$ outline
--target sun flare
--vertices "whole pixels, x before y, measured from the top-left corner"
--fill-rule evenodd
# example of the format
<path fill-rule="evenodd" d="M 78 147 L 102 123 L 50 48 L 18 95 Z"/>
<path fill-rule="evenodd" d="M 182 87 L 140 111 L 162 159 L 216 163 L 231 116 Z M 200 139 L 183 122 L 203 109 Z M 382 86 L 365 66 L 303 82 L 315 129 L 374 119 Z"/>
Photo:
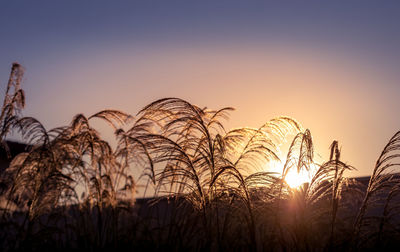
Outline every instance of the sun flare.
<path fill-rule="evenodd" d="M 299 173 L 295 170 L 291 170 L 293 171 L 289 171 L 285 178 L 286 183 L 293 189 L 298 188 L 305 183 L 307 183 L 310 181 L 310 177 L 308 172 L 306 171 L 302 171 Z"/>
<path fill-rule="evenodd" d="M 294 170 L 289 170 L 285 178 L 285 182 L 289 185 L 289 187 L 294 189 L 298 188 L 305 183 L 307 183 L 311 181 L 310 171 L 307 171 L 303 170 L 299 172 L 296 171 L 298 170 L 292 169 Z M 275 172 L 280 175 L 282 174 L 283 168 L 284 165 L 281 162 L 277 161 L 271 161 L 269 164 L 268 170 L 271 171 Z"/>

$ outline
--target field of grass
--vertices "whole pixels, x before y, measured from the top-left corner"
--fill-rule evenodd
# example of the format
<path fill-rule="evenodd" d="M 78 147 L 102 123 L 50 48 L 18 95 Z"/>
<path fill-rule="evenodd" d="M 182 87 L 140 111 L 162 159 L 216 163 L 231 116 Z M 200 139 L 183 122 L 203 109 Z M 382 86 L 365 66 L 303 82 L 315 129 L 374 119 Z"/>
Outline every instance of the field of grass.
<path fill-rule="evenodd" d="M 341 160 L 339 143 L 333 140 L 328 160 L 320 164 L 315 162 L 311 132 L 289 117 L 274 118 L 258 128 L 224 129 L 224 122 L 232 108 L 225 108 L 214 110 L 199 107 L 179 98 L 160 99 L 146 106 L 134 116 L 117 110 L 104 110 L 90 116 L 79 114 L 74 117 L 69 125 L 48 130 L 35 118 L 22 116 L 25 100 L 21 84 L 23 68 L 15 63 L 12 68 L 0 117 L 0 136 L 3 147 L 7 152 L 7 136 L 12 132 L 20 133 L 28 149 L 9 160 L 11 165 L 0 174 L 0 246 L 2 251 L 19 250 L 78 250 L 85 249 L 196 250 L 311 251 L 390 249 L 400 245 L 399 207 L 400 177 L 396 174 L 400 161 L 400 132 L 395 133 L 381 153 L 377 153 L 377 161 L 368 183 L 345 177 L 345 171 L 355 169 Z M 92 119 L 104 119 L 115 132 L 116 148 L 106 141 L 92 125 Z M 290 172 L 311 174 L 311 180 L 298 187 L 292 189 L 285 178 Z M 147 190 L 154 194 L 151 199 L 136 199 L 137 179 L 133 174 L 140 174 Z M 291 143 L 283 161 L 279 148 L 285 140 Z M 267 168 L 279 159 L 283 164 L 279 172 Z"/>

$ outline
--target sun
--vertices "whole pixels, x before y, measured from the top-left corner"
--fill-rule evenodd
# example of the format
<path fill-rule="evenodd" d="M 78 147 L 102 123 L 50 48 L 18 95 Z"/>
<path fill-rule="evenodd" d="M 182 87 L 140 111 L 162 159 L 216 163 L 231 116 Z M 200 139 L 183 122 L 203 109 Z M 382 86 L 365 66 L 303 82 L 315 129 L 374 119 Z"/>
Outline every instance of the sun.
<path fill-rule="evenodd" d="M 297 170 L 292 170 L 290 171 L 289 171 L 285 178 L 286 183 L 293 189 L 296 189 L 303 185 L 305 183 L 311 182 L 310 181 L 309 171 L 300 171 L 298 174 Z"/>
<path fill-rule="evenodd" d="M 309 183 L 311 179 L 310 172 L 310 171 L 303 170 L 299 172 L 298 173 L 296 169 L 291 169 L 287 174 L 285 178 L 285 182 L 289 185 L 290 188 L 295 189 L 299 188 L 301 186 L 305 183 Z M 275 172 L 280 175 L 281 173 L 282 175 L 283 167 L 284 166 L 281 162 L 277 161 L 270 161 L 268 165 L 268 170 L 274 172 Z"/>

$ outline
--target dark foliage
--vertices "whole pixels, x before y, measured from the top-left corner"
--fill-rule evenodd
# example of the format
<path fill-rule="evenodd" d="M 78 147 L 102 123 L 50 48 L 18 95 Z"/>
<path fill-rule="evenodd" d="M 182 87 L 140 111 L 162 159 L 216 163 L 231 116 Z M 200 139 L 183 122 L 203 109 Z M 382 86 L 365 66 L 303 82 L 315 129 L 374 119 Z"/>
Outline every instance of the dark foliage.
<path fill-rule="evenodd" d="M 400 242 L 399 194 L 400 183 L 397 174 L 400 145 L 400 133 L 395 134 L 379 157 L 368 184 L 345 177 L 346 171 L 355 169 L 340 159 L 341 153 L 337 140 L 332 142 L 329 160 L 321 164 L 315 163 L 312 137 L 310 132 L 293 119 L 286 117 L 275 118 L 258 128 L 240 128 L 227 131 L 223 124 L 232 108 L 213 110 L 201 108 L 179 98 L 164 98 L 147 105 L 135 116 L 116 110 L 105 110 L 88 117 L 81 114 L 76 115 L 69 125 L 48 130 L 35 118 L 21 116 L 21 110 L 25 104 L 24 94 L 20 86 L 23 70 L 16 62 L 12 67 L 0 118 L 0 137 L 4 150 L 2 157 L 8 168 L 1 170 L 0 246 L 2 251 L 27 250 L 137 249 L 142 250 L 266 250 L 289 251 L 389 249 Z M 115 132 L 116 147 L 105 141 L 92 124 L 97 119 L 106 121 Z M 290 172 L 310 174 L 310 181 L 297 188 L 291 188 L 285 180 Z M 146 181 L 144 190 L 154 196 L 146 199 L 135 199 L 139 179 Z M 6 137 L 11 131 L 18 132 L 27 145 L 7 144 Z M 288 140 L 290 144 L 285 160 L 280 160 L 282 144 Z M 272 170 L 272 165 L 278 161 L 284 164 L 278 174 Z"/>

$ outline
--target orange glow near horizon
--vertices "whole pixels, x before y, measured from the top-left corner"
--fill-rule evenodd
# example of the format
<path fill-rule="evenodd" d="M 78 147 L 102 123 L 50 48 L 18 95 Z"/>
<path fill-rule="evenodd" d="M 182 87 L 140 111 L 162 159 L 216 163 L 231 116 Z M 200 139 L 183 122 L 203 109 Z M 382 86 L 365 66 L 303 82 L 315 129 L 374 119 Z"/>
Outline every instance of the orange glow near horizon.
<path fill-rule="evenodd" d="M 310 129 L 314 142 L 315 152 L 326 159 L 332 140 L 338 140 L 343 149 L 341 158 L 358 169 L 350 176 L 363 176 L 371 174 L 375 160 L 389 138 L 397 129 L 400 119 L 391 115 L 387 108 L 396 106 L 395 92 L 390 89 L 377 89 L 376 83 L 390 83 L 390 76 L 385 77 L 374 64 L 346 51 L 323 50 L 313 45 L 297 45 L 273 42 L 266 44 L 253 44 L 200 46 L 196 45 L 183 47 L 173 46 L 139 48 L 127 46 L 117 50 L 106 48 L 86 52 L 86 58 L 80 54 L 70 56 L 70 60 L 64 60 L 57 70 L 43 73 L 37 71 L 39 79 L 30 78 L 29 83 L 47 83 L 40 87 L 41 91 L 40 95 L 34 90 L 25 90 L 30 101 L 25 113 L 42 119 L 48 128 L 56 127 L 68 123 L 76 113 L 93 114 L 105 108 L 118 109 L 134 115 L 147 104 L 163 97 L 179 97 L 201 107 L 216 109 L 233 106 L 236 110 L 231 113 L 229 121 L 223 122 L 226 129 L 245 127 L 257 128 L 273 118 L 282 115 L 292 117 L 302 124 L 304 128 Z M 381 128 L 384 121 L 385 127 L 371 135 L 371 130 Z M 369 141 L 368 149 L 364 147 L 365 138 Z M 111 131 L 106 136 L 114 136 Z M 57 82 L 57 86 L 48 84 Z M 36 72 L 28 69 L 27 73 Z M 46 97 L 45 104 L 41 97 Z M 43 71 L 48 69 L 43 65 Z"/>

